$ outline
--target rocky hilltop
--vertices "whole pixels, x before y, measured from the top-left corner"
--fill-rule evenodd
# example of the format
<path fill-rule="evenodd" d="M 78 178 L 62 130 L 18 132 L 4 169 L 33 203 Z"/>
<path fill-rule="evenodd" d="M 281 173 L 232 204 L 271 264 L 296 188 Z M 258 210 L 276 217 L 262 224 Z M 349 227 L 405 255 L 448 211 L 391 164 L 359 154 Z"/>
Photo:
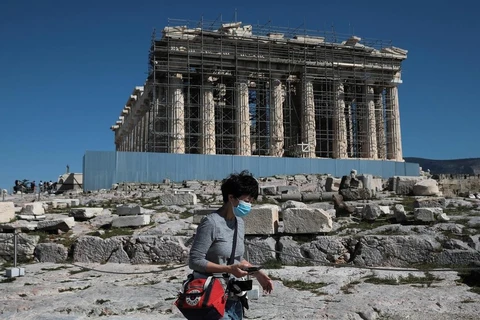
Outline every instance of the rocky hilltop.
<path fill-rule="evenodd" d="M 431 174 L 457 174 L 476 175 L 480 175 L 480 158 L 457 159 L 447 160 L 437 160 L 421 158 L 413 157 L 405 157 L 405 162 L 417 163 L 421 166 L 424 171 L 430 170 Z"/>
<path fill-rule="evenodd" d="M 247 259 L 256 264 L 261 264 L 275 281 L 275 290 L 272 295 L 262 296 L 258 289 L 251 292 L 251 308 L 246 315 L 256 319 L 301 318 L 328 319 L 415 319 L 422 313 L 421 319 L 476 319 L 480 307 L 479 290 L 480 234 L 480 189 L 464 197 L 444 197 L 436 181 L 427 177 L 397 177 L 385 180 L 353 172 L 350 176 L 336 178 L 324 175 L 277 176 L 261 178 L 260 196 L 250 215 L 245 218 Z M 186 181 L 174 184 L 167 181 L 163 184 L 114 184 L 111 189 L 88 193 L 70 193 L 59 196 L 49 195 L 6 195 L 4 202 L 0 202 L 0 257 L 4 269 L 11 267 L 15 236 L 18 244 L 18 260 L 26 270 L 25 277 L 3 278 L 0 290 L 9 303 L 0 307 L 1 318 L 50 319 L 76 319 L 105 316 L 120 319 L 182 319 L 173 303 L 181 282 L 189 270 L 185 265 L 196 228 L 203 216 L 221 205 L 220 181 Z"/>

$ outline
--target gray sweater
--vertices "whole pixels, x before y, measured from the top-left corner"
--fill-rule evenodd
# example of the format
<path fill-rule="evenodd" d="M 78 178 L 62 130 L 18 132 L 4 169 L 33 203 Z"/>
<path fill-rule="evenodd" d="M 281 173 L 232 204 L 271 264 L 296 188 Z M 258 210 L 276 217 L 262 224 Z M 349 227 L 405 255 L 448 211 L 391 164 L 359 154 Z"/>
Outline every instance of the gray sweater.
<path fill-rule="evenodd" d="M 201 273 L 205 273 L 205 269 L 208 261 L 218 264 L 226 265 L 231 254 L 233 242 L 235 220 L 227 220 L 215 212 L 204 217 L 197 229 L 193 244 L 190 251 L 189 262 L 190 269 Z M 242 259 L 245 250 L 244 243 L 244 239 L 245 227 L 243 219 L 237 217 L 238 227 L 237 241 L 235 255 L 235 263 L 239 263 Z"/>

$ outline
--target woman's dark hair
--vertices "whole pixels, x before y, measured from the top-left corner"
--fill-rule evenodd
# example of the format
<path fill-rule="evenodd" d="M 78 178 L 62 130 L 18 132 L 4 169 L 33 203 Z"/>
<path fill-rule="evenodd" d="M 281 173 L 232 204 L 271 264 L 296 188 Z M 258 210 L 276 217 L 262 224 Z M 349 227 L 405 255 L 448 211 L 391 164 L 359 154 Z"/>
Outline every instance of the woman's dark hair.
<path fill-rule="evenodd" d="M 248 195 L 256 200 L 258 196 L 258 192 L 259 186 L 257 180 L 253 176 L 248 170 L 244 170 L 243 172 L 237 173 L 232 174 L 222 181 L 221 189 L 224 203 L 228 202 L 228 197 L 231 193 L 236 199 L 243 195 Z"/>

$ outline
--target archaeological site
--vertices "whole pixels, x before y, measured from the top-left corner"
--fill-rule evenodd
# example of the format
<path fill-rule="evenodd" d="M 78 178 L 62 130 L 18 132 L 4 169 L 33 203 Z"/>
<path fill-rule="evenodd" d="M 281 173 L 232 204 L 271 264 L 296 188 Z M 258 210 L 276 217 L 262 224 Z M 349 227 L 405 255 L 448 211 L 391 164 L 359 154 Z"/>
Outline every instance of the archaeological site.
<path fill-rule="evenodd" d="M 222 205 L 221 182 L 229 173 L 249 169 L 260 181 L 259 197 L 245 221 L 245 258 L 255 265 L 261 265 L 274 282 L 273 294 L 263 294 L 257 282 L 248 294 L 251 308 L 245 312 L 248 319 L 348 319 L 360 320 L 403 319 L 478 319 L 480 307 L 480 176 L 431 176 L 416 164 L 403 161 L 398 87 L 401 83 L 401 65 L 408 53 L 389 42 L 327 32 L 216 22 L 171 20 L 160 34 L 153 33 L 149 55 L 149 72 L 144 84 L 134 88 L 112 129 L 116 151 L 86 151 L 83 161 L 83 190 L 74 189 L 59 193 L 9 194 L 5 189 L 0 196 L 0 263 L 5 274 L 0 276 L 1 297 L 0 319 L 82 319 L 107 317 L 113 319 L 183 319 L 173 303 L 188 272 L 188 253 L 201 219 Z"/>

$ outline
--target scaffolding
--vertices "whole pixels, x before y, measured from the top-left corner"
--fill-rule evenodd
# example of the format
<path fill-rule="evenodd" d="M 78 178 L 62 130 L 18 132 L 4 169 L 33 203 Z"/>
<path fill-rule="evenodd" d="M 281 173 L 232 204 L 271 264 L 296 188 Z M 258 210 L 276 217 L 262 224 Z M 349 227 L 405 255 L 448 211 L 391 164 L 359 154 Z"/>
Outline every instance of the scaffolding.
<path fill-rule="evenodd" d="M 362 39 L 355 36 L 343 36 L 333 32 L 276 27 L 244 25 L 240 22 L 226 23 L 219 21 L 191 21 L 170 19 L 160 36 L 154 31 L 150 46 L 148 75 L 144 87 L 136 87 L 123 110 L 120 118 L 113 127 L 117 151 L 211 154 L 223 154 L 300 157 L 391 159 L 402 160 L 397 84 L 401 83 L 401 63 L 406 57 L 407 51 L 392 46 L 390 41 Z"/>

